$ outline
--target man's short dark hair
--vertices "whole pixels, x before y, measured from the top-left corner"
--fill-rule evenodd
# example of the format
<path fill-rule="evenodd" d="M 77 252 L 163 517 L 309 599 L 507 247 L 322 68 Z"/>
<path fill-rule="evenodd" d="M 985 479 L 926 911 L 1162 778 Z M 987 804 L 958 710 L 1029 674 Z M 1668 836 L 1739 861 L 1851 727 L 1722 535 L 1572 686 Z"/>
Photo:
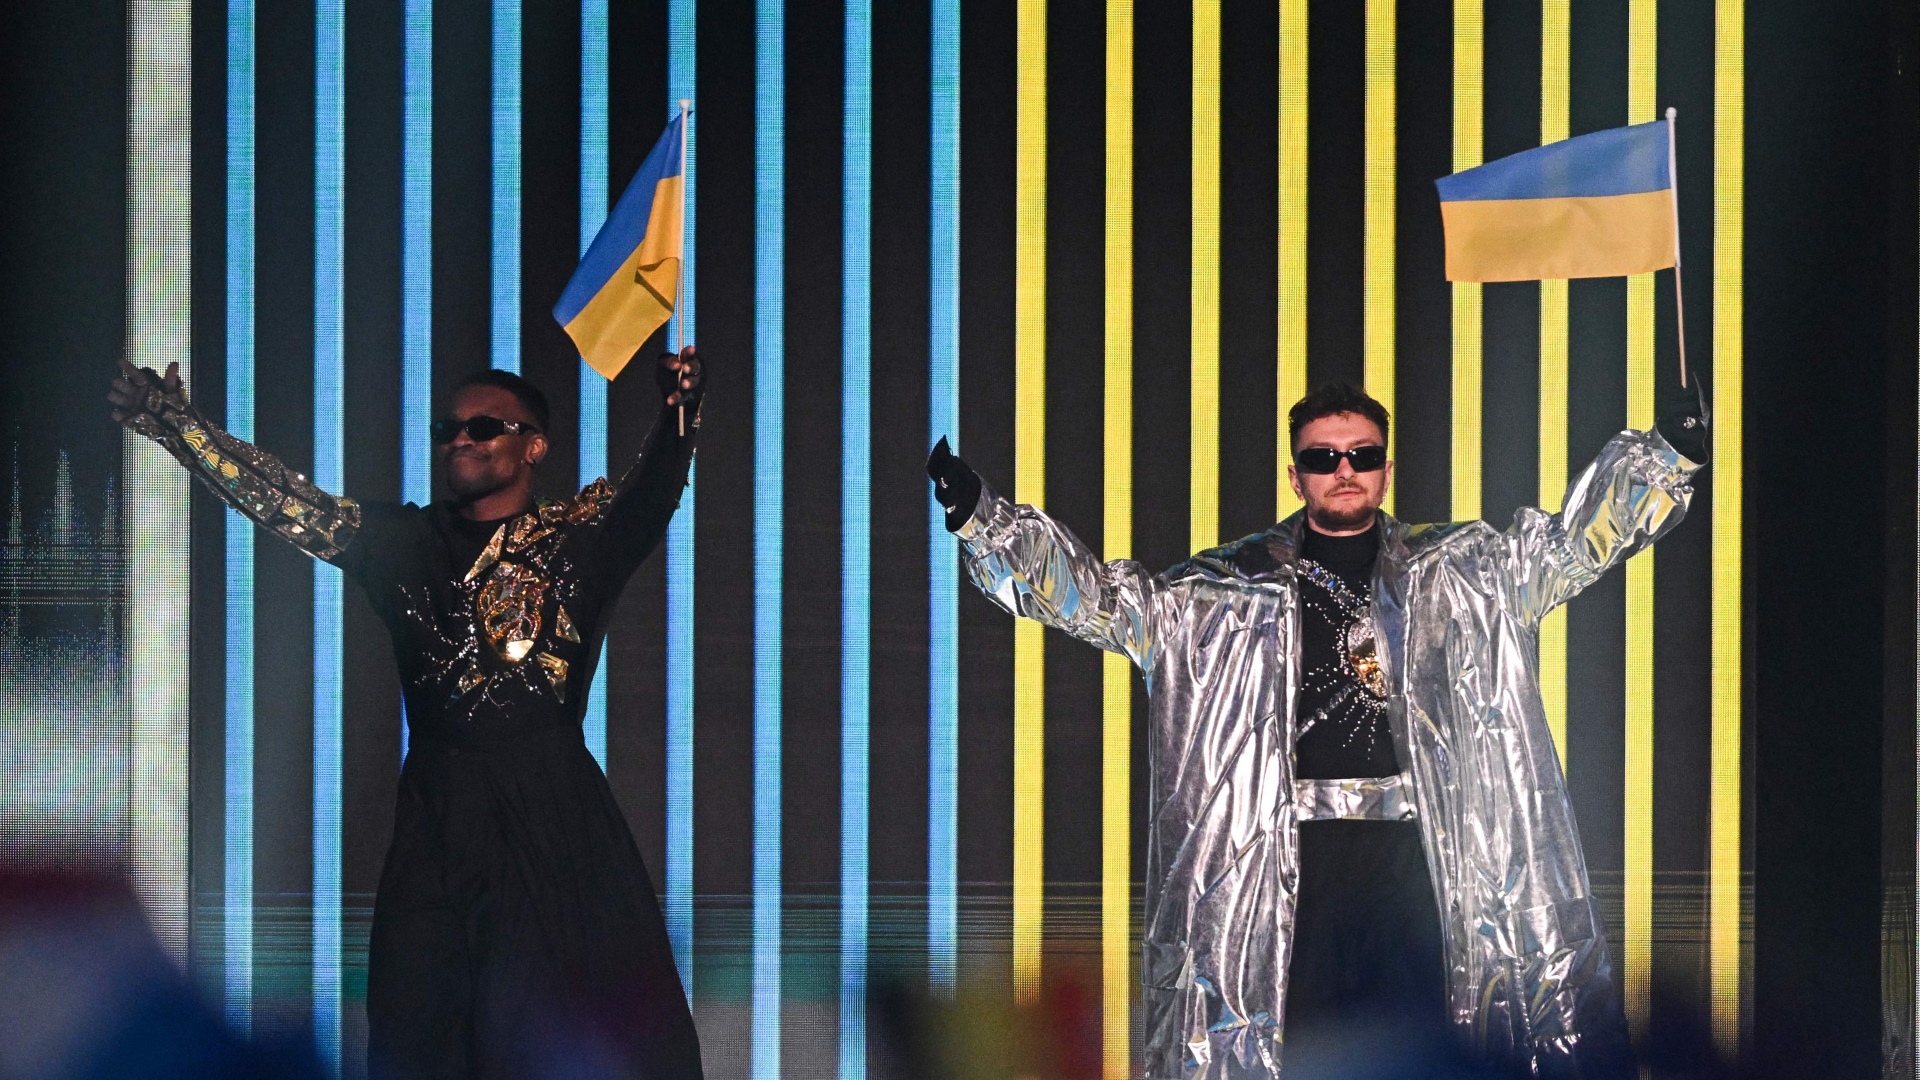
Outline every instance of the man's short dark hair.
<path fill-rule="evenodd" d="M 1349 382 L 1333 382 L 1316 387 L 1289 410 L 1289 429 L 1290 445 L 1297 450 L 1297 440 L 1302 429 L 1315 420 L 1339 414 L 1355 414 L 1371 421 L 1378 427 L 1384 441 L 1389 433 L 1389 414 L 1383 406 L 1359 387 Z"/>
<path fill-rule="evenodd" d="M 475 373 L 462 380 L 455 389 L 455 393 L 476 386 L 488 386 L 504 390 L 512 394 L 543 433 L 548 427 L 550 414 L 546 397 L 535 385 L 518 374 L 500 369 L 486 369 Z"/>

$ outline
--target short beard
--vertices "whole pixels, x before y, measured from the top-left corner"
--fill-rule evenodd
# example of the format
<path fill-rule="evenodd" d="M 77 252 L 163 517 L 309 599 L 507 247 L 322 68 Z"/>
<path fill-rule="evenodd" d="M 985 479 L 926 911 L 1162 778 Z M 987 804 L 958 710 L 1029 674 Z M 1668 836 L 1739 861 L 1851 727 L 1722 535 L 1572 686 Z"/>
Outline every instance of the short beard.
<path fill-rule="evenodd" d="M 454 502 L 462 504 L 471 503 L 486 497 L 511 485 L 513 479 L 497 480 L 490 476 L 465 480 L 457 479 L 453 470 L 449 467 L 445 473 L 448 489 L 454 497 Z"/>
<path fill-rule="evenodd" d="M 1350 531 L 1371 525 L 1376 515 L 1376 510 L 1372 507 L 1361 507 L 1349 512 L 1336 511 L 1324 506 L 1309 506 L 1308 515 L 1310 522 L 1324 532 L 1343 532 Z"/>

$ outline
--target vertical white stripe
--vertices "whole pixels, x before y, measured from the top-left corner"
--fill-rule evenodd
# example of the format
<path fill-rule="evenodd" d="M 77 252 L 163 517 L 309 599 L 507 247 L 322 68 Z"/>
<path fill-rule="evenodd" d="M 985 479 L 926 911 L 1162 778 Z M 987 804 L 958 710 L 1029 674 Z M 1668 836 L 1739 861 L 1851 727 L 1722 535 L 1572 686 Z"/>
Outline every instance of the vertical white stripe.
<path fill-rule="evenodd" d="M 123 458 L 126 498 L 126 687 L 131 725 L 130 840 L 134 885 L 167 952 L 184 965 L 188 941 L 188 679 L 184 653 L 190 634 L 190 479 L 163 449 L 128 433 Z M 182 379 L 191 385 L 191 319 L 190 294 L 191 0 L 128 0 L 127 262 L 126 348 L 132 364 L 161 370 L 178 362 Z"/>

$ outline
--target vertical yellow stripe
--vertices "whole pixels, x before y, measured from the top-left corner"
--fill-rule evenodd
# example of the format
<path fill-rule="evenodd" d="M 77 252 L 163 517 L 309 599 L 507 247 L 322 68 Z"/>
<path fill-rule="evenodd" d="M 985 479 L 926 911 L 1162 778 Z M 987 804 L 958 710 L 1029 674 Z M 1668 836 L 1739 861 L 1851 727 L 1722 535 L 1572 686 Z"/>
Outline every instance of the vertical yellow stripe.
<path fill-rule="evenodd" d="M 1711 552 L 1711 691 L 1709 901 L 1709 964 L 1710 1020 L 1715 1045 L 1726 1060 L 1734 1060 L 1740 1045 L 1741 999 L 1742 618 L 1743 468 L 1744 0 L 1718 0 L 1716 7 L 1714 122 L 1713 370 Z"/>
<path fill-rule="evenodd" d="M 1019 0 L 1016 23 L 1015 406 L 1015 485 L 1017 501 L 1042 507 L 1045 496 L 1045 436 L 1046 120 L 1046 0 Z M 1017 1001 L 1034 1001 L 1040 986 L 1042 917 L 1044 893 L 1044 641 L 1042 627 L 1030 620 L 1017 620 L 1014 645 L 1014 777 L 1013 986 Z"/>
<path fill-rule="evenodd" d="M 1479 282 L 1452 282 L 1451 451 L 1451 519 L 1474 520 L 1481 516 L 1482 472 L 1482 375 L 1483 367 L 1482 290 Z M 1453 141 L 1452 168 L 1456 172 L 1478 166 L 1483 162 L 1484 104 L 1484 0 L 1455 0 L 1453 58 Z"/>
<path fill-rule="evenodd" d="M 1191 408 L 1190 431 L 1190 550 L 1214 547 L 1219 541 L 1220 342 L 1219 326 L 1220 282 L 1221 25 L 1220 0 L 1192 0 L 1191 141 Z"/>
<path fill-rule="evenodd" d="M 1551 513 L 1559 512 L 1568 475 L 1568 283 L 1564 280 L 1540 281 L 1538 444 L 1538 506 Z M 1571 0 L 1542 0 L 1541 144 L 1567 139 L 1570 125 Z M 1538 644 L 1539 677 L 1545 712 L 1563 770 L 1567 763 L 1566 708 L 1567 637 L 1565 608 L 1552 611 L 1541 623 Z"/>
<path fill-rule="evenodd" d="M 1650 550 L 1628 563 L 1625 632 L 1624 861 L 1624 999 L 1629 1027 L 1636 1039 L 1645 1038 L 1649 1018 L 1652 953 L 1652 870 L 1654 746 L 1653 682 L 1654 555 Z M 1652 273 L 1630 277 L 1627 282 L 1627 426 L 1645 430 L 1653 424 L 1655 332 Z M 1629 0 L 1628 121 L 1636 124 L 1656 119 L 1657 0 Z"/>
<path fill-rule="evenodd" d="M 1395 371 L 1396 51 L 1396 0 L 1365 0 L 1363 243 L 1363 366 L 1366 390 L 1390 412 L 1395 408 Z M 1395 502 L 1390 489 L 1383 507 L 1391 513 Z M 1389 453 L 1396 442 L 1390 435 Z"/>
<path fill-rule="evenodd" d="M 1133 113 L 1133 0 L 1108 0 L 1106 31 L 1105 258 L 1104 547 L 1107 560 L 1130 557 L 1132 523 Z M 1135 985 L 1131 962 L 1131 669 L 1125 657 L 1103 653 L 1102 846 L 1101 943 L 1103 1017 L 1103 1078 L 1123 1080 L 1130 1074 L 1130 1017 Z"/>
<path fill-rule="evenodd" d="M 1308 81 L 1308 0 L 1278 0 L 1279 59 L 1278 64 L 1278 208 L 1276 517 L 1285 518 L 1301 505 L 1286 478 L 1293 455 L 1286 424 L 1289 410 L 1307 391 Z"/>

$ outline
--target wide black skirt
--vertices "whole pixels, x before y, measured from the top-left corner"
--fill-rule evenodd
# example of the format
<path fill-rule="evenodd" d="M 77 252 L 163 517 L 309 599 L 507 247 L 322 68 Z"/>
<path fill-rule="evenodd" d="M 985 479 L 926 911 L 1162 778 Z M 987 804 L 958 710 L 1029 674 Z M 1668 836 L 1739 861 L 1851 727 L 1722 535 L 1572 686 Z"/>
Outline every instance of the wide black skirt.
<path fill-rule="evenodd" d="M 370 1073 L 380 1080 L 428 1080 L 556 1075 L 657 1080 L 700 1080 L 699 1046 L 652 883 L 624 819 L 577 726 L 482 745 L 416 740 L 402 772 L 393 841 L 381 876 L 370 945 L 367 999 Z"/>

